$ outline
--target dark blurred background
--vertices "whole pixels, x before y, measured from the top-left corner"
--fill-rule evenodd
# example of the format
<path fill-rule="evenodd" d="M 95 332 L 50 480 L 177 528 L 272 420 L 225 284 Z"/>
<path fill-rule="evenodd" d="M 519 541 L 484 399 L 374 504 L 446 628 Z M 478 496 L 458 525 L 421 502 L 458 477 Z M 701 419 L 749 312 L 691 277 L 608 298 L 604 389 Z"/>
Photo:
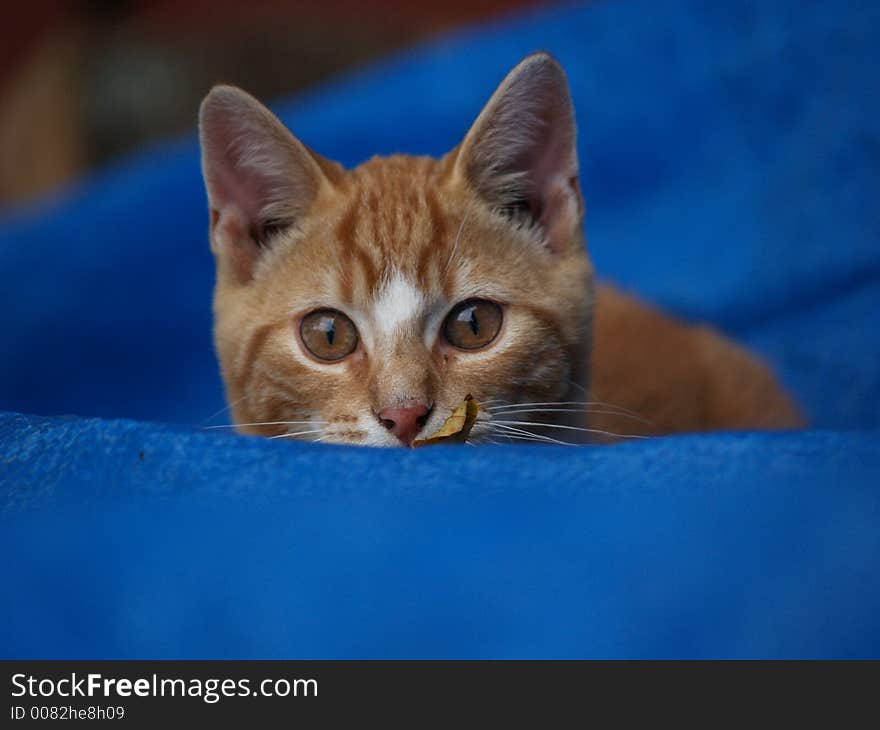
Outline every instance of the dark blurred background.
<path fill-rule="evenodd" d="M 355 0 L 246 0 L 33 0 L 4 3 L 0 37 L 0 208 L 11 206 L 57 187 L 89 169 L 158 139 L 194 129 L 197 104 L 213 82 L 236 83 L 264 100 L 294 92 L 334 74 L 459 25 L 496 16 L 522 6 L 539 4 L 539 0 L 437 0 L 366 2 Z"/>

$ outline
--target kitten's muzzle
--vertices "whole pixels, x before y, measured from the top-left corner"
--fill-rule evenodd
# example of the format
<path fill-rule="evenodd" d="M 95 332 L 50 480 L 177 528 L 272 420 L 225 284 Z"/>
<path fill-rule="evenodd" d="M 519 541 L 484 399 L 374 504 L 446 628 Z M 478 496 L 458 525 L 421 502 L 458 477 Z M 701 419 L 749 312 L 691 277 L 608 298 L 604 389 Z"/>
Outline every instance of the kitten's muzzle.
<path fill-rule="evenodd" d="M 410 446 L 429 418 L 433 408 L 418 402 L 410 402 L 398 407 L 386 408 L 379 411 L 377 416 L 381 424 L 390 431 L 406 446 Z"/>

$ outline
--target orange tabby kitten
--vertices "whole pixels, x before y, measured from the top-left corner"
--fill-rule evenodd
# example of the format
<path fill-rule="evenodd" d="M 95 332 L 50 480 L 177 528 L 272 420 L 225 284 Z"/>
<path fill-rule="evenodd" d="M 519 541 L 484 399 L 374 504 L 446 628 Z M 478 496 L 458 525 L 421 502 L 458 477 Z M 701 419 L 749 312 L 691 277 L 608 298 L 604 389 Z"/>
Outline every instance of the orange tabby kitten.
<path fill-rule="evenodd" d="M 403 156 L 375 158 L 349 171 L 304 147 L 263 105 L 239 89 L 219 85 L 204 99 L 199 116 L 202 162 L 210 207 L 210 239 L 218 270 L 214 303 L 216 347 L 234 420 L 241 432 L 320 441 L 385 446 L 406 445 L 437 430 L 468 393 L 482 405 L 470 442 L 577 442 L 618 434 L 652 434 L 730 428 L 778 428 L 798 425 L 798 412 L 764 365 L 716 332 L 676 322 L 608 287 L 595 287 L 582 232 L 583 205 L 578 180 L 574 115 L 564 72 L 552 57 L 538 53 L 523 60 L 500 85 L 460 145 L 440 160 Z"/>

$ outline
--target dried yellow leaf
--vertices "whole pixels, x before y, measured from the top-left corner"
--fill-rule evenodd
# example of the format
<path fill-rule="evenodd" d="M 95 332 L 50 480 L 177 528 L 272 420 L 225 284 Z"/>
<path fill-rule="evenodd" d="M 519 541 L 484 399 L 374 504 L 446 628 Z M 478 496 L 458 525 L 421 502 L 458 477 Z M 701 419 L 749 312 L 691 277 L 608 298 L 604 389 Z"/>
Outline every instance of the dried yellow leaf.
<path fill-rule="evenodd" d="M 454 410 L 452 414 L 444 423 L 439 430 L 432 435 L 424 439 L 418 439 L 413 442 L 413 447 L 419 447 L 440 444 L 453 444 L 465 442 L 478 416 L 478 405 L 471 395 L 467 395 L 463 402 Z"/>

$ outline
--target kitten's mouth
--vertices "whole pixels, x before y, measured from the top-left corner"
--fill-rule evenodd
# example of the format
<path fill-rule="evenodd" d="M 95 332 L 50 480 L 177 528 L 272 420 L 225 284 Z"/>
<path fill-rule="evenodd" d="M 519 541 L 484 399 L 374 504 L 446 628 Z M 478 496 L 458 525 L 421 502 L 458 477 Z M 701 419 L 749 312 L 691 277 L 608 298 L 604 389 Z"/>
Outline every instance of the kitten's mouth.
<path fill-rule="evenodd" d="M 433 413 L 434 409 L 434 405 L 432 404 L 425 415 L 417 419 L 417 423 L 420 431 L 425 426 Z"/>

